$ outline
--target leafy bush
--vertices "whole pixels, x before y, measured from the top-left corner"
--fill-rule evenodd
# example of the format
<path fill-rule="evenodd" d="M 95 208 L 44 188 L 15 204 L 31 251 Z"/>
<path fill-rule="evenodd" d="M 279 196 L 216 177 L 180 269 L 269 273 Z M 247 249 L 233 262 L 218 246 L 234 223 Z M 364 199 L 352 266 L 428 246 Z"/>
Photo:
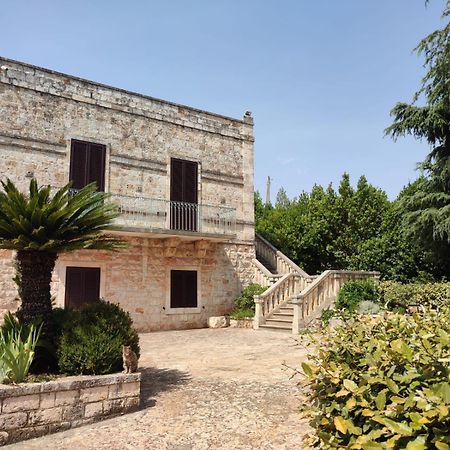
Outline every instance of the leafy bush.
<path fill-rule="evenodd" d="M 251 284 L 244 288 L 240 296 L 235 299 L 235 310 L 252 310 L 254 315 L 255 306 L 253 296 L 262 294 L 267 288 L 263 287 L 258 284 Z"/>
<path fill-rule="evenodd" d="M 242 319 L 254 317 L 255 311 L 251 309 L 245 309 L 241 310 L 235 310 L 230 314 L 230 318 L 233 319 L 237 320 Z"/>
<path fill-rule="evenodd" d="M 78 311 L 72 310 L 60 310 L 56 309 L 54 315 L 57 332 L 59 333 L 57 354 L 60 371 L 69 374 L 106 374 L 120 371 L 122 367 L 122 345 L 130 345 L 138 357 L 140 353 L 138 334 L 132 326 L 131 316 L 117 305 L 101 300 Z"/>
<path fill-rule="evenodd" d="M 334 309 L 329 308 L 325 308 L 321 311 L 321 315 L 320 319 L 322 323 L 323 326 L 328 326 L 330 322 L 335 316 L 336 312 Z"/>
<path fill-rule="evenodd" d="M 326 449 L 335 448 L 368 449 L 403 449 L 418 450 L 432 448 L 442 450 L 450 448 L 450 308 L 445 308 L 440 311 L 428 310 L 423 314 L 404 315 L 391 313 L 373 317 L 368 316 L 355 320 L 344 321 L 343 325 L 324 332 L 319 338 L 317 350 L 310 358 L 311 364 L 303 364 L 303 370 L 310 382 L 312 393 L 311 399 L 312 425 L 316 430 L 317 440 L 316 445 Z"/>
<path fill-rule="evenodd" d="M 41 333 L 42 325 L 37 327 L 33 324 L 26 326 L 19 326 L 14 317 L 10 313 L 5 319 L 5 323 L 0 330 L 0 382 L 11 381 L 17 383 L 23 382 L 27 376 L 35 355 L 35 349 Z"/>
<path fill-rule="evenodd" d="M 360 302 L 364 301 L 368 301 L 376 303 L 379 301 L 379 292 L 378 283 L 372 279 L 362 279 L 360 280 L 351 280 L 344 284 L 340 290 L 337 299 L 335 307 L 338 309 L 345 309 L 351 312 L 357 312 Z"/>
<path fill-rule="evenodd" d="M 421 305 L 426 307 L 437 308 L 450 304 L 450 283 L 420 283 L 402 284 L 387 281 L 380 283 L 380 289 L 381 301 L 390 309 L 398 309 L 403 310 L 413 305 Z"/>

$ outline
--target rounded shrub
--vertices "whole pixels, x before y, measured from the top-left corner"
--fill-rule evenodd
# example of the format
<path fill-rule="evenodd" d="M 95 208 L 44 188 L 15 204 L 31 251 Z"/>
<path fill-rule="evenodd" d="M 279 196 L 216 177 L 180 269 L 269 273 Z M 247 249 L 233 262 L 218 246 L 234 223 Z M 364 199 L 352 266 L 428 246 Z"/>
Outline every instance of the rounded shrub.
<path fill-rule="evenodd" d="M 235 299 L 235 310 L 250 310 L 254 312 L 255 308 L 254 300 L 253 296 L 261 294 L 267 289 L 258 284 L 251 284 L 244 288 L 240 296 Z"/>
<path fill-rule="evenodd" d="M 421 314 L 408 315 L 393 313 L 362 317 L 357 320 L 348 320 L 334 329 L 328 329 L 317 338 L 317 349 L 310 357 L 310 363 L 302 363 L 303 371 L 308 379 L 311 391 L 309 413 L 313 415 L 311 423 L 317 432 L 315 446 L 326 449 L 336 448 L 357 449 L 450 449 L 450 307 L 439 310 L 426 310 Z"/>
<path fill-rule="evenodd" d="M 80 310 L 54 310 L 54 316 L 58 335 L 57 342 L 57 356 L 60 372 L 72 375 L 85 374 L 104 374 L 117 372 L 122 370 L 122 345 L 129 345 L 138 357 L 140 353 L 138 333 L 133 329 L 131 316 L 117 305 L 101 300 Z"/>
<path fill-rule="evenodd" d="M 358 310 L 360 303 L 364 301 L 376 303 L 379 302 L 380 296 L 378 282 L 372 279 L 362 279 L 360 280 L 351 280 L 345 283 L 339 291 L 335 307 L 340 310 L 344 309 L 350 312 L 355 312 Z"/>

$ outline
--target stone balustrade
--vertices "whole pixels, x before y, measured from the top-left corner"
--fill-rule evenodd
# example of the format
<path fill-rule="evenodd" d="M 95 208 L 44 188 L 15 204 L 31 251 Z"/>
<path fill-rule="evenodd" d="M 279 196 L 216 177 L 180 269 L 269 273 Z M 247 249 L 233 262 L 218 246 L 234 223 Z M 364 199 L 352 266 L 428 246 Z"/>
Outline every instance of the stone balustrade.
<path fill-rule="evenodd" d="M 255 306 L 254 329 L 258 329 L 259 325 L 263 324 L 268 316 L 275 311 L 280 308 L 281 305 L 286 304 L 291 297 L 296 293 L 301 291 L 303 287 L 306 283 L 306 279 L 296 273 L 288 273 L 283 276 L 273 285 L 262 294 L 254 297 Z"/>
<path fill-rule="evenodd" d="M 298 334 L 300 330 L 305 327 L 313 320 L 319 317 L 323 309 L 331 306 L 334 302 L 341 287 L 349 280 L 375 278 L 379 278 L 379 272 L 354 271 L 336 270 L 327 270 L 318 277 L 299 294 L 293 296 L 288 303 L 292 304 L 294 308 L 293 330 L 293 334 Z"/>
<path fill-rule="evenodd" d="M 283 275 L 277 274 L 273 274 L 262 264 L 255 258 L 253 261 L 255 271 L 254 276 L 253 282 L 262 286 L 267 287 L 271 286 L 277 282 Z"/>
<path fill-rule="evenodd" d="M 260 257 L 276 270 L 277 274 L 299 273 L 303 278 L 311 279 L 316 278 L 309 275 L 285 255 L 281 251 L 277 250 L 274 246 L 260 235 L 256 234 L 255 237 L 255 247 L 256 255 Z"/>

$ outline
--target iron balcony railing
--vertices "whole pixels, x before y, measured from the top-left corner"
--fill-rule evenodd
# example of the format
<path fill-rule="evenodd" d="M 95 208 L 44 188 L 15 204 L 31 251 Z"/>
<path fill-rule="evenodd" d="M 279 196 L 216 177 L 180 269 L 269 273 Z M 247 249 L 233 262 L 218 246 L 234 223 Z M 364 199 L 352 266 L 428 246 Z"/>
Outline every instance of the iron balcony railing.
<path fill-rule="evenodd" d="M 111 194 L 111 201 L 118 205 L 121 214 L 116 220 L 116 224 L 120 227 L 153 231 L 184 231 L 189 232 L 222 235 L 234 235 L 236 224 L 236 210 L 230 207 L 188 203 L 140 197 L 133 197 L 115 194 Z"/>

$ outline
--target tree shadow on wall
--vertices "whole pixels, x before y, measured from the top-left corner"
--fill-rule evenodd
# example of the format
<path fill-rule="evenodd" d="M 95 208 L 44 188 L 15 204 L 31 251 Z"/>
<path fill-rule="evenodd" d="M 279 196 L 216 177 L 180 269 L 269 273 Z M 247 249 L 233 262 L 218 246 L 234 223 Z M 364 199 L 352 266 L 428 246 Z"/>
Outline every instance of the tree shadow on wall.
<path fill-rule="evenodd" d="M 140 368 L 141 376 L 140 405 L 141 408 L 147 408 L 155 406 L 156 403 L 155 396 L 162 392 L 171 390 L 186 384 L 191 380 L 191 376 L 186 372 L 180 371 L 176 369 L 170 369 L 152 367 L 148 368 Z"/>

